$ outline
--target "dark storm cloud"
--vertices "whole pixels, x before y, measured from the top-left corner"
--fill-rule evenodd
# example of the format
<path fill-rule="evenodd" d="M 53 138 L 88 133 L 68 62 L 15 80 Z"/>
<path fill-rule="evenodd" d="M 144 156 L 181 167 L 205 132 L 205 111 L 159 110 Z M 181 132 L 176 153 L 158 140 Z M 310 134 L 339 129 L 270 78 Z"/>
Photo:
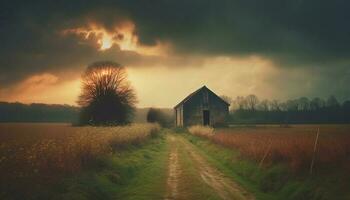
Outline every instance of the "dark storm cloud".
<path fill-rule="evenodd" d="M 286 60 L 303 64 L 303 62 L 312 63 L 318 63 L 330 60 L 341 60 L 349 57 L 350 51 L 350 26 L 347 25 L 350 18 L 350 2 L 343 0 L 330 1 L 326 0 L 309 1 L 271 0 L 266 1 L 256 0 L 251 0 L 191 1 L 177 1 L 143 1 L 136 6 L 130 0 L 126 6 L 132 15 L 138 26 L 142 41 L 152 43 L 156 39 L 168 39 L 175 43 L 178 49 L 185 52 L 194 52 L 214 54 L 256 54 L 265 55 L 277 59 Z"/>
<path fill-rule="evenodd" d="M 281 66 L 324 66 L 334 68 L 336 74 L 339 68 L 339 75 L 349 65 L 350 49 L 350 26 L 348 26 L 350 2 L 343 0 L 312 0 L 304 1 L 270 0 L 266 1 L 256 0 L 220 0 L 216 1 L 202 0 L 147 0 L 137 1 L 127 0 L 115 1 L 79 0 L 73 1 L 64 0 L 60 1 L 3 1 L 0 10 L 0 36 L 1 40 L 0 53 L 0 85 L 6 84 L 20 80 L 32 74 L 49 71 L 59 71 L 78 66 L 83 66 L 95 60 L 110 59 L 126 64 L 132 64 L 146 62 L 153 62 L 157 58 L 143 56 L 133 52 L 121 51 L 118 47 L 102 52 L 97 50 L 96 44 L 92 41 L 83 41 L 78 37 L 71 35 L 64 37 L 59 33 L 65 29 L 83 26 L 92 21 L 104 26 L 107 30 L 112 30 L 115 25 L 126 19 L 132 20 L 136 25 L 137 34 L 143 44 L 152 45 L 158 40 L 169 41 L 173 46 L 177 54 L 184 55 L 192 54 L 201 55 L 260 55 L 270 58 Z"/>
<path fill-rule="evenodd" d="M 61 33 L 63 29 L 86 24 L 88 18 L 88 14 L 93 7 L 79 2 L 73 3 L 66 2 L 64 3 L 52 3 L 49 1 L 45 2 L 11 1 L 12 2 L 2 4 L 0 20 L 1 30 L 0 35 L 1 39 L 0 58 L 0 85 L 9 84 L 18 81 L 32 74 L 39 73 L 64 70 L 63 68 L 75 67 L 84 64 L 94 58 L 98 57 L 101 53 L 97 51 L 96 44 L 91 41 L 86 41 L 82 43 L 80 39 L 71 35 L 63 38 Z M 117 18 L 113 18 L 115 23 Z"/>

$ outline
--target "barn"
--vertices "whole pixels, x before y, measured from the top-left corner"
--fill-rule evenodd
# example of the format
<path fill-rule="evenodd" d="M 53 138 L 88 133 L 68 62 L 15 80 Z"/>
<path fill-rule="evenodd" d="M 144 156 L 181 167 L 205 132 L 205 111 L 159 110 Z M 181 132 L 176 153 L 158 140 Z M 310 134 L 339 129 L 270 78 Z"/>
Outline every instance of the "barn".
<path fill-rule="evenodd" d="M 183 100 L 174 107 L 175 115 L 175 125 L 178 127 L 184 127 L 193 125 L 218 126 L 225 124 L 225 120 L 229 112 L 229 108 L 230 104 L 225 101 L 205 86 L 203 86 L 189 95 Z"/>

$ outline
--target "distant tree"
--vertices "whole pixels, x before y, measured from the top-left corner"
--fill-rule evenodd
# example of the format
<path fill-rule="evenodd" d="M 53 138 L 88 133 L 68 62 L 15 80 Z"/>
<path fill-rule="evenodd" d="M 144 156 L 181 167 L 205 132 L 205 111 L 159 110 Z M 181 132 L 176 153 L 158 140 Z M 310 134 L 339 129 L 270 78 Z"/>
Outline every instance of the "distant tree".
<path fill-rule="evenodd" d="M 335 96 L 331 95 L 327 100 L 326 105 L 328 108 L 336 108 L 340 106 L 339 102 L 338 101 Z"/>
<path fill-rule="evenodd" d="M 147 113 L 147 122 L 154 123 L 158 123 L 162 126 L 164 127 L 168 127 L 171 126 L 172 121 L 171 117 L 166 114 L 159 109 L 154 108 L 150 108 Z"/>
<path fill-rule="evenodd" d="M 273 111 L 280 111 L 280 104 L 278 100 L 272 100 L 270 103 L 270 109 Z"/>
<path fill-rule="evenodd" d="M 124 124 L 129 123 L 133 115 L 136 102 L 137 102 L 135 92 L 128 82 L 125 68 L 118 64 L 113 62 L 95 62 L 87 67 L 86 71 L 82 76 L 82 90 L 77 103 L 82 107 L 81 118 L 81 123 L 84 124 L 90 123 L 95 125 L 110 124 Z"/>
<path fill-rule="evenodd" d="M 287 106 L 286 102 L 282 102 L 278 104 L 279 110 L 282 111 L 287 111 L 288 110 L 288 106 Z"/>
<path fill-rule="evenodd" d="M 286 104 L 288 112 L 289 111 L 297 111 L 299 107 L 298 101 L 296 100 L 287 100 Z"/>
<path fill-rule="evenodd" d="M 238 109 L 241 110 L 245 109 L 247 105 L 247 103 L 244 97 L 242 96 L 237 96 L 235 102 L 238 106 Z"/>
<path fill-rule="evenodd" d="M 302 111 L 306 111 L 309 110 L 310 104 L 310 102 L 308 98 L 306 97 L 302 97 L 297 100 L 298 102 L 298 110 Z"/>
<path fill-rule="evenodd" d="M 345 100 L 342 106 L 342 108 L 346 111 L 350 111 L 350 100 L 346 100 L 346 102 Z"/>
<path fill-rule="evenodd" d="M 250 98 L 237 97 L 236 102 L 242 110 L 255 108 L 262 112 L 234 112 L 230 113 L 230 120 L 234 123 L 350 123 L 350 100 L 346 100 L 341 106 L 335 96 L 331 96 L 326 100 L 317 97 L 310 100 L 304 96 L 296 99 L 291 99 L 284 102 L 280 102 L 276 100 L 268 101 L 270 100 L 263 100 L 257 104 L 253 103 L 254 107 L 252 107 L 252 102 Z"/>
<path fill-rule="evenodd" d="M 310 110 L 318 110 L 324 107 L 324 100 L 317 97 L 315 98 L 313 98 L 310 102 Z"/>
<path fill-rule="evenodd" d="M 256 95 L 250 94 L 252 95 L 249 95 L 245 98 L 248 106 L 248 109 L 253 111 L 256 110 L 256 107 L 259 102 L 258 97 Z"/>
<path fill-rule="evenodd" d="M 224 95 L 219 96 L 226 102 L 230 104 L 230 111 L 231 109 L 233 105 L 232 106 L 233 102 L 233 99 L 231 97 Z"/>
<path fill-rule="evenodd" d="M 259 109 L 263 111 L 269 111 L 269 108 L 270 104 L 269 100 L 265 99 L 261 101 L 259 105 Z"/>

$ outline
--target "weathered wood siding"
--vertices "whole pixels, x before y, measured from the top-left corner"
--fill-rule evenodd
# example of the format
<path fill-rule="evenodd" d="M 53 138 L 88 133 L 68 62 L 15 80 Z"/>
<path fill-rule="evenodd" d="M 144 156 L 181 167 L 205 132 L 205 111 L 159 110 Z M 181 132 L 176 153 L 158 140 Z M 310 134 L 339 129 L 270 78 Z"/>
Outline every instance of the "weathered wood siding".
<path fill-rule="evenodd" d="M 182 110 L 183 118 L 183 126 L 188 126 L 200 124 L 203 124 L 203 110 L 209 110 L 210 116 L 210 125 L 212 126 L 223 125 L 228 114 L 228 105 L 224 102 L 208 89 L 204 89 L 196 93 L 192 97 L 182 104 L 183 108 Z"/>
<path fill-rule="evenodd" d="M 178 106 L 175 110 L 175 125 L 178 126 L 182 127 L 184 125 L 183 120 L 183 105 Z"/>

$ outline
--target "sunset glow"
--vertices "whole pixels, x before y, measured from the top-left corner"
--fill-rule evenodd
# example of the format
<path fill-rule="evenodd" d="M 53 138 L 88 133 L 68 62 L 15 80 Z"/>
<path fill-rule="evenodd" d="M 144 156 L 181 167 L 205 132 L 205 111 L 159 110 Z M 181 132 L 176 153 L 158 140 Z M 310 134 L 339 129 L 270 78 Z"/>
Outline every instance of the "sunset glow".
<path fill-rule="evenodd" d="M 101 39 L 98 40 L 98 42 L 100 45 L 100 50 L 105 50 L 111 48 L 113 44 L 113 40 L 112 37 L 108 34 L 103 34 Z"/>
<path fill-rule="evenodd" d="M 265 11 L 259 12 L 234 1 L 227 2 L 222 8 L 223 15 L 210 15 L 213 4 L 202 3 L 203 9 L 183 5 L 180 14 L 173 3 L 167 2 L 161 3 L 169 7 L 154 7 L 145 2 L 139 4 L 125 3 L 119 4 L 100 2 L 96 4 L 96 8 L 88 6 L 81 10 L 65 13 L 71 9 L 63 9 L 59 12 L 48 7 L 47 18 L 38 21 L 37 12 L 30 7 L 28 11 L 32 15 L 17 25 L 18 21 L 7 23 L 8 27 L 2 29 L 10 39 L 5 41 L 4 49 L 0 55 L 0 101 L 39 102 L 76 104 L 80 89 L 80 81 L 86 67 L 97 61 L 113 61 L 126 68 L 128 79 L 137 92 L 140 107 L 155 106 L 170 107 L 194 90 L 206 85 L 221 95 L 226 95 L 234 98 L 240 95 L 254 94 L 262 98 L 276 99 L 280 100 L 301 97 L 313 98 L 318 97 L 326 98 L 332 94 L 342 101 L 350 98 L 348 86 L 350 82 L 348 58 L 345 44 L 348 38 L 343 24 L 332 26 L 324 24 L 325 29 L 330 30 L 337 28 L 333 36 L 335 40 L 328 34 L 314 27 L 301 26 L 308 19 L 314 19 L 307 14 L 307 9 L 315 9 L 310 5 L 303 5 L 303 1 L 283 7 L 288 15 L 281 19 L 264 15 Z M 289 16 L 300 16 L 292 30 L 284 25 L 291 22 Z M 307 6 L 299 15 L 294 15 L 299 6 Z M 329 22 L 322 14 L 320 22 Z M 104 76 L 109 72 L 101 71 L 98 76 Z M 260 23 L 266 17 L 271 23 Z M 18 31 L 10 24 L 16 24 Z M 337 20 L 342 23 L 344 16 Z M 257 6 L 258 11 L 265 6 Z M 269 14 L 276 12 L 272 9 Z"/>
<path fill-rule="evenodd" d="M 19 101 L 25 103 L 31 103 L 35 102 L 39 103 L 60 104 L 62 103 L 67 104 L 75 105 L 76 103 L 77 96 L 80 90 L 80 82 L 79 78 L 71 80 L 59 81 L 59 77 L 49 73 L 45 73 L 32 76 L 23 81 L 8 89 L 0 89 L 0 99 L 6 99 L 6 101 L 14 102 Z M 3 95 L 6 94 L 6 96 Z"/>
<path fill-rule="evenodd" d="M 86 27 L 82 27 L 64 30 L 62 34 L 74 34 L 80 36 L 85 40 L 95 39 L 95 40 L 99 47 L 99 50 L 102 51 L 110 49 L 114 45 L 119 45 L 120 50 L 127 51 L 133 51 L 143 55 L 165 55 L 170 45 L 166 43 L 158 41 L 155 46 L 148 46 L 140 45 L 138 37 L 135 33 L 135 24 L 130 21 L 125 21 L 117 26 L 111 31 L 106 29 L 99 25 L 91 23 Z"/>

